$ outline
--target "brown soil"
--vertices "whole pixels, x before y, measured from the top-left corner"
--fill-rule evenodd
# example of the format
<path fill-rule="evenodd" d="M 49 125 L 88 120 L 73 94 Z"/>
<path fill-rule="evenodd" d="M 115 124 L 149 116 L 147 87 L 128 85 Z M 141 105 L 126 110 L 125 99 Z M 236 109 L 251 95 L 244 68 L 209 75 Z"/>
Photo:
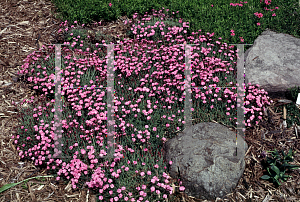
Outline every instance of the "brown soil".
<path fill-rule="evenodd" d="M 47 0 L 0 1 L 1 10 L 0 13 L 1 19 L 0 42 L 1 46 L 0 53 L 0 67 L 1 71 L 0 80 L 0 109 L 1 131 L 0 158 L 0 186 L 21 181 L 30 177 L 47 175 L 46 170 L 37 168 L 32 162 L 21 162 L 17 151 L 12 141 L 11 136 L 17 133 L 14 129 L 18 123 L 16 117 L 20 111 L 11 102 L 18 103 L 33 96 L 37 97 L 36 93 L 22 78 L 17 75 L 17 71 L 21 70 L 21 66 L 24 64 L 23 60 L 31 53 L 38 50 L 43 45 L 56 43 L 60 37 L 56 34 L 60 27 L 61 20 L 54 16 L 55 8 L 52 3 Z M 288 175 L 294 176 L 281 184 L 283 185 L 278 188 L 266 181 L 259 179 L 265 170 L 260 163 L 262 159 L 260 153 L 266 150 L 283 149 L 286 153 L 290 147 L 299 154 L 299 139 L 295 133 L 295 126 L 284 130 L 279 127 L 281 122 L 282 112 L 275 111 L 274 106 L 277 102 L 274 98 L 275 103 L 271 106 L 261 122 L 252 129 L 245 132 L 246 138 L 245 138 L 249 148 L 245 156 L 246 166 L 244 173 L 236 188 L 222 200 L 215 200 L 219 201 L 299 201 L 300 197 L 300 179 L 298 169 Z M 95 201 L 95 195 L 93 195 L 85 189 L 74 191 L 68 186 L 61 182 L 57 182 L 54 178 L 48 178 L 43 182 L 34 179 L 28 181 L 26 190 L 20 184 L 0 194 L 0 201 L 72 201 Z M 115 22 L 103 22 L 99 28 L 87 27 L 93 31 L 101 31 L 102 33 L 115 41 L 114 43 L 122 37 L 126 37 L 126 31 L 129 25 L 124 25 L 124 21 L 128 19 L 127 16 L 123 16 Z M 177 198 L 176 201 L 204 201 L 195 199 L 183 193 L 176 194 Z M 296 153 L 293 164 L 300 165 L 300 156 Z M 38 185 L 32 185 L 31 182 L 38 182 Z M 25 103 L 22 107 L 26 108 Z"/>

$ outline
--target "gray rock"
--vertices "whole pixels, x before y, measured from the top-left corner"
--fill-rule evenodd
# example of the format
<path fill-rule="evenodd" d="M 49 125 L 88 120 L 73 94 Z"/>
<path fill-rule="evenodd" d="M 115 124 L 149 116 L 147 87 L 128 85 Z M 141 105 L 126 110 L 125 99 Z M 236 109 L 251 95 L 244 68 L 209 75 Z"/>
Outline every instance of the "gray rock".
<path fill-rule="evenodd" d="M 182 186 L 185 186 L 185 193 L 198 199 L 210 200 L 214 200 L 218 197 L 222 197 L 231 192 L 236 186 L 244 171 L 245 167 L 244 155 L 248 148 L 247 144 L 242 137 L 238 133 L 238 142 L 236 146 L 236 133 L 228 129 L 227 127 L 217 123 L 207 122 L 203 122 L 188 128 L 184 132 L 169 140 L 165 143 L 164 148 L 165 152 L 164 157 L 167 162 L 172 161 L 172 165 L 170 165 L 170 176 L 173 178 L 179 178 L 182 182 Z"/>
<path fill-rule="evenodd" d="M 287 34 L 279 33 L 274 32 L 267 29 L 266 31 L 262 32 L 254 42 L 252 47 L 248 49 L 245 53 L 245 81 L 247 87 L 249 82 L 253 85 L 255 84 L 259 84 L 261 88 L 270 93 L 279 93 L 281 94 L 288 91 L 288 88 L 291 88 L 295 86 L 300 86 L 300 39 Z"/>

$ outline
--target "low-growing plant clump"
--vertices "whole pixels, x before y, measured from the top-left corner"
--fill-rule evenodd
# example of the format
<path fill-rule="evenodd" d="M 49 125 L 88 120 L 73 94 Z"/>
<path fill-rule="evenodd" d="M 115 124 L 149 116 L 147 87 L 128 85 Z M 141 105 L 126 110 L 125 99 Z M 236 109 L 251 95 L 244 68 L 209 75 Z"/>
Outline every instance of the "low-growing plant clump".
<path fill-rule="evenodd" d="M 192 88 L 192 104 L 193 118 L 200 122 L 215 120 L 229 126 L 235 126 L 236 98 L 236 92 L 228 89 L 236 87 L 236 62 L 237 56 L 232 46 L 228 47 L 226 43 L 215 42 L 210 39 L 214 34 L 201 35 L 196 32 L 193 36 L 179 35 L 180 32 L 187 33 L 185 29 L 189 23 L 183 22 L 181 27 L 171 26 L 165 27 L 163 22 L 159 21 L 152 25 L 138 22 L 141 26 L 133 26 L 131 32 L 136 35 L 136 39 L 122 42 L 115 45 L 114 56 L 115 86 L 114 102 L 115 108 L 115 157 L 112 162 L 103 159 L 107 154 L 107 108 L 106 104 L 107 94 L 105 88 L 106 84 L 107 65 L 105 56 L 108 50 L 105 46 L 98 48 L 98 43 L 92 48 L 88 41 L 81 40 L 80 35 L 70 34 L 67 39 L 71 41 L 70 48 L 78 47 L 75 58 L 73 50 L 62 46 L 61 62 L 62 76 L 61 80 L 63 101 L 63 111 L 61 121 L 63 133 L 61 144 L 63 159 L 54 159 L 53 155 L 58 152 L 55 143 L 54 115 L 55 111 L 55 64 L 54 59 L 55 51 L 54 46 L 42 47 L 47 52 L 29 55 L 21 73 L 28 74 L 28 81 L 36 83 L 34 89 L 44 92 L 41 97 L 42 105 L 38 106 L 34 103 L 31 107 L 23 111 L 20 120 L 21 124 L 16 137 L 12 137 L 22 159 L 34 161 L 37 166 L 45 166 L 58 179 L 71 180 L 73 189 L 79 189 L 86 186 L 99 195 L 99 200 L 108 201 L 163 201 L 167 199 L 171 201 L 174 193 L 185 191 L 179 179 L 171 179 L 168 175 L 167 164 L 173 163 L 163 161 L 162 148 L 166 140 L 175 136 L 177 132 L 184 130 L 184 68 L 184 46 L 179 44 L 197 44 L 191 48 L 192 86 L 201 88 Z M 257 85 L 245 88 L 245 126 L 249 128 L 258 123 L 262 117 L 265 106 L 270 104 L 267 93 Z M 223 86 L 227 88 L 204 89 L 208 86 Z M 67 22 L 60 24 L 67 26 Z M 160 36 L 163 40 L 156 40 Z M 91 54 L 88 50 L 95 50 Z M 101 41 L 107 45 L 107 41 Z M 63 30 L 68 31 L 68 27 Z"/>

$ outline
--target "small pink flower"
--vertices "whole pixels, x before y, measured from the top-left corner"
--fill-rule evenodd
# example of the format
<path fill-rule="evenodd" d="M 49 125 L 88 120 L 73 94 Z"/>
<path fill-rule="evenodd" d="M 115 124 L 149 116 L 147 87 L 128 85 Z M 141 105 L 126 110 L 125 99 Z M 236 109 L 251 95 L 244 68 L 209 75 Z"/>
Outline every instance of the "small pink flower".
<path fill-rule="evenodd" d="M 184 191 L 185 189 L 186 188 L 182 186 L 178 189 L 181 191 Z"/>
<path fill-rule="evenodd" d="M 81 149 L 81 154 L 85 154 L 87 152 L 83 149 Z"/>
<path fill-rule="evenodd" d="M 112 5 L 110 2 L 109 4 L 110 8 Z"/>

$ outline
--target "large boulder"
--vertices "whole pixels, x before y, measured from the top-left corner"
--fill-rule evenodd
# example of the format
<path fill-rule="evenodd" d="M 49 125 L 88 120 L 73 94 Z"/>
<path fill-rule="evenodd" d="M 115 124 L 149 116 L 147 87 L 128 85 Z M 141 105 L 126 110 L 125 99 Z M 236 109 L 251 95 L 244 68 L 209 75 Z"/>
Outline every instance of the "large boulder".
<path fill-rule="evenodd" d="M 266 31 L 262 32 L 254 42 L 252 47 L 247 50 L 244 57 L 245 61 L 245 81 L 247 87 L 249 82 L 253 85 L 255 84 L 259 84 L 261 88 L 262 88 L 269 93 L 270 97 L 274 94 L 285 95 L 283 94 L 289 90 L 287 89 L 296 86 L 300 86 L 300 39 L 287 34 L 279 33 L 267 29 Z"/>
<path fill-rule="evenodd" d="M 207 122 L 202 122 L 188 128 L 182 133 L 167 141 L 164 146 L 164 157 L 167 162 L 172 161 L 170 168 L 170 176 L 181 180 L 187 194 L 198 199 L 209 200 L 214 200 L 218 197 L 220 198 L 231 192 L 235 188 L 245 169 L 245 164 L 244 157 L 249 145 L 243 139 L 238 133 L 237 144 L 236 146 L 236 133 L 230 130 L 227 127 L 217 123 Z"/>

